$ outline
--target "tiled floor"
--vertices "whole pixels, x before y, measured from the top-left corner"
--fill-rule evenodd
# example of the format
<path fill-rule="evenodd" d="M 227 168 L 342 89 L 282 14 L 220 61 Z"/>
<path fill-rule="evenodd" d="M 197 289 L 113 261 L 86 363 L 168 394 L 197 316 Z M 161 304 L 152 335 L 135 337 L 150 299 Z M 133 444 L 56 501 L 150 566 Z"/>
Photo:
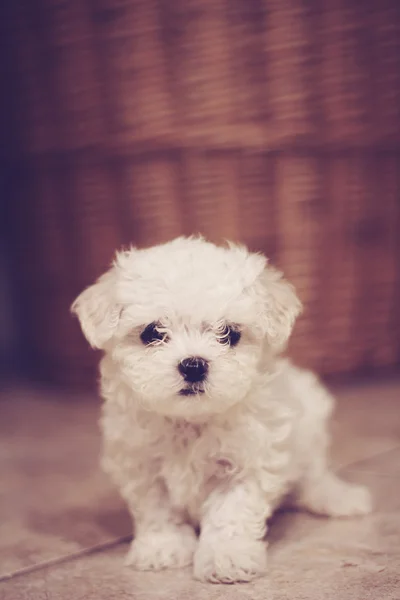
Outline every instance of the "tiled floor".
<path fill-rule="evenodd" d="M 138 599 L 142 600 L 190 598 L 194 600 L 217 599 L 282 600 L 286 599 L 345 600 L 400 600 L 400 381 L 354 386 L 338 391 L 339 402 L 333 426 L 333 458 L 336 466 L 346 478 L 370 485 L 375 498 L 376 510 L 372 516 L 362 519 L 331 521 L 297 513 L 279 514 L 274 519 L 270 533 L 269 576 L 247 585 L 215 586 L 193 582 L 190 570 L 140 574 L 122 566 L 122 559 L 127 547 L 127 541 L 106 546 L 107 542 L 129 535 L 131 524 L 122 502 L 97 467 L 99 440 L 96 424 L 99 404 L 91 398 L 64 395 L 13 386 L 2 390 L 0 396 L 0 600 L 91 600 Z M 45 562 L 59 559 L 58 563 L 46 567 Z M 86 549 L 101 545 L 89 554 Z"/>

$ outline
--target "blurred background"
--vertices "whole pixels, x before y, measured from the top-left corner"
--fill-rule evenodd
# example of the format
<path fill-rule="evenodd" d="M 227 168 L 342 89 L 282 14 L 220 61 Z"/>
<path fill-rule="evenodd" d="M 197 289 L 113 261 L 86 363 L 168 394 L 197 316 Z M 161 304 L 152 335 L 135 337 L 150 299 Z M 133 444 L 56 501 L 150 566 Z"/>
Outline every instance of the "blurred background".
<path fill-rule="evenodd" d="M 299 362 L 329 376 L 390 372 L 400 363 L 400 9 L 399 1 L 299 0 L 5 0 L 0 8 L 2 89 L 1 96 L 1 192 L 3 208 L 0 266 L 0 352 L 3 371 L 14 371 L 65 387 L 94 388 L 98 355 L 90 351 L 68 309 L 75 296 L 107 268 L 117 247 L 128 244 L 144 246 L 161 243 L 178 235 L 200 232 L 215 242 L 227 238 L 248 244 L 251 249 L 265 252 L 296 286 L 306 309 L 292 338 L 291 355 Z"/>

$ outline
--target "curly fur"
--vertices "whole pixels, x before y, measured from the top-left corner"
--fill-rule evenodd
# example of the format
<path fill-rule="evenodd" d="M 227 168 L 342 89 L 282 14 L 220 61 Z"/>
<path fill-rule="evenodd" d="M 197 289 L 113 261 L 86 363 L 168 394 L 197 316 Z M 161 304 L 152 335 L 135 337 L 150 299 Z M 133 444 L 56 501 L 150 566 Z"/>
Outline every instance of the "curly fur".
<path fill-rule="evenodd" d="M 269 516 L 285 499 L 317 514 L 335 516 L 365 514 L 371 509 L 368 490 L 341 481 L 329 469 L 327 458 L 328 438 L 327 425 L 334 401 L 315 376 L 278 357 L 285 346 L 301 306 L 292 286 L 261 256 L 239 246 L 218 247 L 200 238 L 178 238 L 170 243 L 143 250 L 132 249 L 118 253 L 111 269 L 78 297 L 72 308 L 79 318 L 84 333 L 91 345 L 105 351 L 100 367 L 103 404 L 101 426 L 104 438 L 103 466 L 117 484 L 135 520 L 135 537 L 126 561 L 138 569 L 161 569 L 194 563 L 194 577 L 213 582 L 247 581 L 266 572 L 266 546 L 264 540 Z M 191 356 L 202 357 L 209 365 L 208 377 L 192 395 L 180 395 L 185 383 L 177 367 L 181 360 Z M 164 337 L 145 347 L 139 336 L 149 323 L 155 323 Z M 233 348 L 222 338 L 225 324 L 233 324 L 242 332 L 240 342 Z M 200 525 L 199 539 L 193 527 Z"/>

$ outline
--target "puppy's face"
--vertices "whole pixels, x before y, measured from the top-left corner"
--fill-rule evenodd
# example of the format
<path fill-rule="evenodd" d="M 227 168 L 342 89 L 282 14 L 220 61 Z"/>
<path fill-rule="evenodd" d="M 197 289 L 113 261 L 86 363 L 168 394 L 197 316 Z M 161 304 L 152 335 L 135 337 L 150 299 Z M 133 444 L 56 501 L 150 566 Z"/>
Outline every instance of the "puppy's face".
<path fill-rule="evenodd" d="M 78 297 L 72 308 L 79 317 L 83 331 L 91 344 L 106 351 L 113 364 L 113 376 L 123 381 L 133 391 L 132 400 L 140 402 L 143 408 L 164 415 L 189 419 L 221 413 L 245 398 L 259 374 L 263 357 L 280 350 L 288 338 L 300 305 L 292 289 L 277 272 L 266 266 L 265 258 L 238 247 L 221 248 L 200 239 L 180 238 L 170 243 L 145 250 L 132 250 L 118 254 L 112 269 Z"/>

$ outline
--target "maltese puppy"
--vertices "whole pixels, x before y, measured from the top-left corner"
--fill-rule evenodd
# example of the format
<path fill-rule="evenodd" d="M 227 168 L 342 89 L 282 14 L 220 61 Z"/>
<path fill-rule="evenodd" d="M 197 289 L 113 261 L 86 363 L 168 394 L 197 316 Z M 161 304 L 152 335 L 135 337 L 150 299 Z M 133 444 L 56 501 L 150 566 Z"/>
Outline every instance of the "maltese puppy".
<path fill-rule="evenodd" d="M 145 250 L 132 249 L 118 253 L 110 270 L 77 298 L 72 307 L 91 346 L 104 350 L 100 368 L 103 403 L 101 426 L 104 439 L 103 465 L 118 487 L 134 519 L 135 534 L 126 562 L 139 570 L 156 570 L 193 564 L 195 577 L 204 581 L 229 583 L 249 580 L 266 572 L 266 533 L 268 519 L 283 500 L 319 515 L 342 517 L 367 514 L 372 506 L 367 489 L 341 481 L 329 468 L 327 457 L 328 438 L 327 423 L 333 407 L 333 399 L 314 375 L 280 358 L 301 306 L 292 286 L 262 256 L 237 245 L 218 247 L 200 238 L 179 238 L 171 242 Z"/>

